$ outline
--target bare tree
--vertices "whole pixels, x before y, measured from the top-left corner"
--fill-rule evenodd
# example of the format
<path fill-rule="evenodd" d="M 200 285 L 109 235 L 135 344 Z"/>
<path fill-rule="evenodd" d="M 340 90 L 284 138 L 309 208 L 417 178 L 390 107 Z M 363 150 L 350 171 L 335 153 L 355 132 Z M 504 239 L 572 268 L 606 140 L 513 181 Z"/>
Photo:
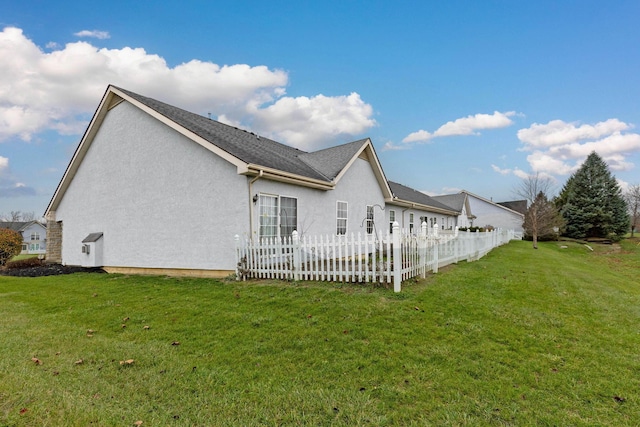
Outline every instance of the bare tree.
<path fill-rule="evenodd" d="M 22 216 L 22 212 L 20 211 L 11 211 L 9 214 L 9 221 L 14 222 L 18 222 L 21 220 Z"/>
<path fill-rule="evenodd" d="M 631 237 L 634 237 L 634 232 L 637 225 L 640 220 L 640 184 L 635 184 L 630 186 L 625 192 L 624 197 L 628 207 L 630 215 L 631 225 Z"/>
<path fill-rule="evenodd" d="M 554 182 L 551 178 L 542 176 L 538 173 L 529 175 L 521 181 L 519 186 L 515 190 L 515 194 L 523 199 L 527 200 L 528 207 L 523 225 L 526 235 L 531 236 L 533 241 L 533 248 L 537 249 L 538 238 L 542 236 L 557 235 L 557 233 L 563 225 L 563 220 L 557 209 L 553 203 L 548 197 L 554 186 Z"/>
<path fill-rule="evenodd" d="M 34 211 L 30 211 L 28 212 L 22 212 L 21 219 L 22 221 L 27 222 L 33 221 L 36 220 L 36 216 Z"/>

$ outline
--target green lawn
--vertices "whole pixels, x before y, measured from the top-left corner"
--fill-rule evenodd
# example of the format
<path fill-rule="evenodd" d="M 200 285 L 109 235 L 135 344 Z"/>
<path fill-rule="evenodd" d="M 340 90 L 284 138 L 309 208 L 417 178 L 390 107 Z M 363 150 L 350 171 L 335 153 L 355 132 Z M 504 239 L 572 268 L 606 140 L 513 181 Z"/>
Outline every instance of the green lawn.
<path fill-rule="evenodd" d="M 38 254 L 20 254 L 15 256 L 10 260 L 14 261 L 32 258 L 37 258 L 38 256 Z"/>
<path fill-rule="evenodd" d="M 635 241 L 623 241 L 621 251 L 611 246 L 595 247 L 593 252 L 578 243 L 539 243 L 540 249 L 532 250 L 530 242 L 513 242 L 497 249 L 478 262 L 454 265 L 419 282 L 405 283 L 399 295 L 388 289 L 346 284 L 224 281 L 88 274 L 39 278 L 0 277 L 0 426 L 118 425 L 169 426 L 390 425 L 606 425 L 619 426 L 640 424 L 640 248 Z"/>

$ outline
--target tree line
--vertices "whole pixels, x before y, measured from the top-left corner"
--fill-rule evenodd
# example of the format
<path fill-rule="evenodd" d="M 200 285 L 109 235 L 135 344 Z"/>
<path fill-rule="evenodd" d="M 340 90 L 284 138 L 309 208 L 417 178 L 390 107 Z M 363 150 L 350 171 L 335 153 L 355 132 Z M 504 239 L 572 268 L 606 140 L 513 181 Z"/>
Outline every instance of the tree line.
<path fill-rule="evenodd" d="M 570 176 L 557 196 L 550 199 L 550 193 L 554 183 L 552 179 L 538 174 L 531 175 L 522 180 L 515 192 L 518 196 L 527 200 L 529 206 L 525 216 L 523 225 L 525 236 L 533 241 L 533 247 L 537 248 L 537 240 L 549 240 L 562 235 L 570 238 L 581 239 L 597 238 L 618 241 L 631 231 L 632 238 L 640 220 L 640 184 L 631 185 L 624 193 L 615 178 L 609 170 L 605 161 L 593 151 L 578 170 Z"/>

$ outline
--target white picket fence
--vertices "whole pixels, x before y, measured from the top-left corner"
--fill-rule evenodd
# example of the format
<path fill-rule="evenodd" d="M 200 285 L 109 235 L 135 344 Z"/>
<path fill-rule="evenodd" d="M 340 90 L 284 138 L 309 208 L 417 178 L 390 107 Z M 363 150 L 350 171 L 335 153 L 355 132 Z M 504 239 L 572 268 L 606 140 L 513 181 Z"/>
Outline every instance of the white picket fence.
<path fill-rule="evenodd" d="M 366 282 L 393 283 L 394 291 L 400 292 L 402 281 L 419 276 L 424 277 L 430 271 L 437 273 L 438 268 L 463 260 L 472 261 L 479 259 L 492 249 L 519 237 L 511 230 L 497 230 L 482 232 L 449 232 L 439 231 L 436 224 L 431 231 L 424 222 L 418 234 L 404 233 L 396 222 L 393 226 L 393 232 L 373 234 L 342 236 L 304 236 L 300 238 L 295 230 L 289 238 L 251 239 L 242 240 L 236 234 L 237 279 L 262 278 L 343 282 Z"/>

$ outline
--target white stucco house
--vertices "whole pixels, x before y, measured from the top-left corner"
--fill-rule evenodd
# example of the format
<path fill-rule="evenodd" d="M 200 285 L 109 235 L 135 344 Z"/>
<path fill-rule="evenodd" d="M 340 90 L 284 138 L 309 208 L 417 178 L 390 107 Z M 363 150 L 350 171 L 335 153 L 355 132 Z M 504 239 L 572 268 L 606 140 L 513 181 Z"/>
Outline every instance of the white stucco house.
<path fill-rule="evenodd" d="M 457 220 L 459 212 L 422 192 L 401 184 L 392 181 L 388 181 L 393 196 L 392 200 L 387 201 L 386 208 L 388 228 L 390 230 L 394 221 L 398 222 L 401 228 L 409 232 L 414 233 L 419 232 L 423 220 L 431 228 L 437 225 L 440 230 L 451 230 L 457 226 Z"/>
<path fill-rule="evenodd" d="M 473 225 L 480 227 L 491 226 L 495 228 L 501 228 L 507 230 L 511 229 L 518 233 L 523 232 L 524 214 L 501 204 L 474 194 L 463 189 L 460 194 L 466 194 L 469 206 L 474 217 Z"/>
<path fill-rule="evenodd" d="M 21 254 L 45 254 L 46 250 L 47 236 L 47 228 L 41 223 L 35 220 L 33 221 L 14 222 L 6 221 L 0 222 L 0 228 L 7 228 L 22 233 L 23 239 Z"/>
<path fill-rule="evenodd" d="M 447 195 L 433 196 L 433 199 L 455 211 L 457 215 L 455 222 L 455 226 L 462 228 L 474 227 L 474 221 L 476 218 L 473 214 L 471 208 L 468 194 L 464 192 L 455 194 Z"/>
<path fill-rule="evenodd" d="M 375 225 L 386 222 L 385 203 L 395 201 L 370 139 L 365 139 L 314 152 L 306 152 L 114 86 L 109 85 L 46 210 L 49 231 L 48 260 L 68 265 L 100 266 L 111 272 L 129 272 L 225 276 L 235 269 L 234 234 L 262 237 L 288 236 L 295 229 L 301 234 L 342 234 L 354 232 L 373 232 Z"/>

